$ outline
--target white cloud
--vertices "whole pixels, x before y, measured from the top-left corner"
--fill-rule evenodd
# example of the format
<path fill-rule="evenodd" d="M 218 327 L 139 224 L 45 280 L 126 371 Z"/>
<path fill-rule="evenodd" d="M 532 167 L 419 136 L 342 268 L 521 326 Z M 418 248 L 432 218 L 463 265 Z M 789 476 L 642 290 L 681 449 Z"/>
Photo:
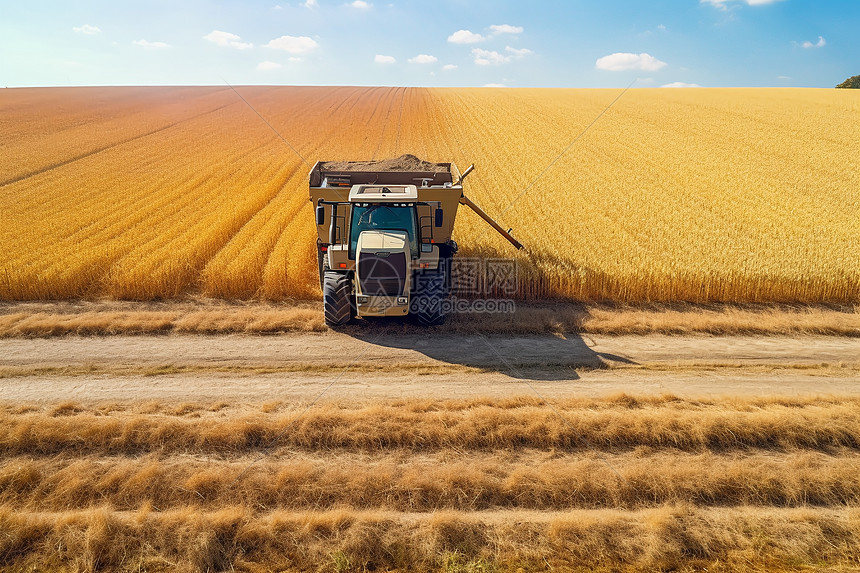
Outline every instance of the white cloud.
<path fill-rule="evenodd" d="M 257 65 L 257 70 L 264 71 L 269 71 L 277 69 L 282 67 L 281 64 L 275 62 L 269 61 L 263 61 Z"/>
<path fill-rule="evenodd" d="M 694 83 L 676 82 L 670 82 L 672 83 L 665 84 L 660 87 L 664 88 L 698 88 L 703 86 Z"/>
<path fill-rule="evenodd" d="M 308 8 L 315 8 L 317 5 L 317 0 L 306 0 L 306 2 L 304 2 L 304 6 Z"/>
<path fill-rule="evenodd" d="M 76 26 L 72 28 L 74 32 L 79 33 L 86 35 L 96 35 L 102 32 L 99 27 L 93 26 L 89 24 L 85 24 L 77 28 Z"/>
<path fill-rule="evenodd" d="M 486 50 L 478 48 L 473 48 L 472 53 L 475 65 L 498 65 L 510 62 L 511 58 L 510 56 L 506 56 L 498 52 Z"/>
<path fill-rule="evenodd" d="M 376 54 L 374 59 L 375 63 L 382 64 L 392 64 L 396 63 L 396 59 L 392 56 Z"/>
<path fill-rule="evenodd" d="M 663 24 L 659 24 L 657 27 L 658 30 L 662 32 L 667 30 L 667 27 Z"/>
<path fill-rule="evenodd" d="M 470 32 L 472 31 L 462 29 L 457 31 L 448 37 L 447 41 L 451 43 L 460 44 L 467 44 L 476 43 L 486 40 L 481 34 Z"/>
<path fill-rule="evenodd" d="M 501 25 L 491 25 L 490 28 L 495 34 L 521 34 L 524 29 L 520 26 L 515 26 L 505 24 Z"/>
<path fill-rule="evenodd" d="M 820 35 L 817 42 L 813 43 L 809 41 L 804 41 L 801 45 L 802 47 L 807 49 L 812 48 L 820 48 L 826 46 L 826 40 Z"/>
<path fill-rule="evenodd" d="M 613 54 L 602 57 L 597 60 L 595 66 L 598 69 L 613 71 L 637 70 L 650 71 L 656 71 L 666 66 L 666 63 L 646 53 L 637 54 L 629 53 L 613 53 Z"/>
<path fill-rule="evenodd" d="M 435 56 L 424 54 L 420 54 L 408 60 L 409 63 L 426 64 L 430 64 L 435 63 L 439 60 Z"/>
<path fill-rule="evenodd" d="M 531 50 L 523 48 L 524 49 L 518 49 L 508 46 L 505 47 L 506 52 L 510 53 L 517 58 L 521 58 L 525 56 L 533 53 Z"/>
<path fill-rule="evenodd" d="M 303 60 L 303 58 L 294 56 L 292 56 L 288 58 L 288 61 L 293 62 L 302 62 Z"/>
<path fill-rule="evenodd" d="M 151 42 L 142 39 L 131 42 L 136 45 L 143 47 L 147 49 L 158 49 L 169 48 L 170 46 L 169 44 L 162 42 Z"/>
<path fill-rule="evenodd" d="M 348 5 L 350 6 L 359 9 L 368 9 L 372 6 L 369 3 L 363 0 L 355 0 Z"/>
<path fill-rule="evenodd" d="M 503 84 L 499 83 L 488 83 L 483 86 L 483 87 L 488 88 L 503 88 L 507 87 Z"/>
<path fill-rule="evenodd" d="M 458 66 L 454 64 L 445 64 L 442 69 L 448 71 L 453 70 L 458 68 Z"/>
<path fill-rule="evenodd" d="M 791 80 L 792 78 L 788 76 L 783 75 L 779 75 L 778 77 L 777 75 L 777 79 L 782 80 Z"/>
<path fill-rule="evenodd" d="M 302 36 L 288 36 L 286 35 L 272 40 L 264 46 L 268 48 L 283 50 L 293 54 L 299 54 L 311 52 L 320 45 L 310 37 Z"/>
<path fill-rule="evenodd" d="M 766 5 L 781 1 L 783 0 L 700 0 L 700 4 L 710 4 L 719 9 L 724 11 L 728 9 L 727 5 L 732 2 L 744 2 L 748 5 L 753 6 Z"/>
<path fill-rule="evenodd" d="M 253 47 L 253 44 L 240 41 L 240 36 L 227 32 L 218 30 L 214 30 L 203 37 L 203 38 L 220 46 L 227 47 L 231 47 L 239 49 L 248 49 Z"/>

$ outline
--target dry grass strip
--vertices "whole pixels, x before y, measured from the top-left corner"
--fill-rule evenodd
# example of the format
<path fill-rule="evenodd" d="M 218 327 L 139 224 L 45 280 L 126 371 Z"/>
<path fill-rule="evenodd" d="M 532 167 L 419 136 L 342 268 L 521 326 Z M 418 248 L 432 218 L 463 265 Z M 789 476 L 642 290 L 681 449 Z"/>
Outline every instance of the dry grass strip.
<path fill-rule="evenodd" d="M 860 336 L 860 312 L 853 306 L 707 305 L 662 304 L 644 305 L 585 305 L 560 302 L 539 304 L 519 302 L 513 314 L 479 314 L 455 315 L 433 332 L 538 334 L 545 333 L 564 333 L 623 334 L 799 335 Z M 261 302 L 231 302 L 197 298 L 162 303 L 104 302 L 10 303 L 0 304 L 0 338 L 78 335 L 153 334 L 226 334 L 231 333 L 262 334 L 327 331 L 320 303 L 308 302 L 265 303 Z M 408 323 L 386 323 L 387 328 L 404 333 L 427 331 Z M 346 328 L 361 330 L 369 326 L 366 321 Z"/>
<path fill-rule="evenodd" d="M 104 571 L 166 571 L 195 572 L 233 570 L 253 572 L 272 571 L 516 571 L 520 570 L 611 571 L 668 571 L 672 570 L 745 571 L 854 571 L 860 564 L 860 513 L 853 509 L 694 508 L 682 505 L 630 512 L 614 510 L 580 510 L 546 513 L 516 511 L 469 513 L 448 511 L 418 514 L 350 510 L 279 512 L 255 515 L 240 507 L 225 507 L 208 513 L 189 508 L 160 512 L 150 507 L 131 512 L 118 512 L 106 507 L 77 511 L 25 514 L 0 507 L 0 564 L 5 570 Z"/>

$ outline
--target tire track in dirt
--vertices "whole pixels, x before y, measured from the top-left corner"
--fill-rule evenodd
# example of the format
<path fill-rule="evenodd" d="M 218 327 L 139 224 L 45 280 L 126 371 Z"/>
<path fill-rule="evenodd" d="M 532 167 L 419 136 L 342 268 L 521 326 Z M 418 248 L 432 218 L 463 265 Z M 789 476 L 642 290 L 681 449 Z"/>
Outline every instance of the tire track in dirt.
<path fill-rule="evenodd" d="M 0 389 L 7 400 L 116 400 L 159 399 L 180 401 L 225 399 L 251 401 L 308 399 L 337 377 L 332 397 L 361 401 L 402 396 L 443 395 L 455 397 L 543 395 L 548 401 L 571 396 L 600 396 L 620 392 L 636 395 L 669 393 L 681 396 L 860 395 L 860 340 L 851 338 L 807 337 L 588 336 L 584 337 L 488 335 L 491 349 L 475 335 L 437 335 L 395 334 L 377 337 L 357 331 L 348 333 L 286 334 L 275 336 L 199 336 L 189 335 L 0 339 Z M 507 357 L 508 364 L 500 364 L 497 352 Z"/>

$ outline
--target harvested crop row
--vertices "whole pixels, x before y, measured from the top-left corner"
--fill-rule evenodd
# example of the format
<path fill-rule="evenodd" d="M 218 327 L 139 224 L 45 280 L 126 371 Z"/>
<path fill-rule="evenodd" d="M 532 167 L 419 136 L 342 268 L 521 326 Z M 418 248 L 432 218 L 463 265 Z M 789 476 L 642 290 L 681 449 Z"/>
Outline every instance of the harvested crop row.
<path fill-rule="evenodd" d="M 635 509 L 673 504 L 704 506 L 856 506 L 860 501 L 860 457 L 854 452 L 823 454 L 807 452 L 735 454 L 693 454 L 641 448 L 633 453 L 603 456 L 588 452 L 580 455 L 541 451 L 496 451 L 479 454 L 448 451 L 418 456 L 385 452 L 372 455 L 279 453 L 263 459 L 183 456 L 56 458 L 10 457 L 0 463 L 0 504 L 29 512 L 83 509 L 104 505 L 124 511 L 152 505 L 162 511 L 186 506 L 210 510 L 234 504 L 255 511 L 355 508 L 405 512 L 424 512 L 444 510 L 477 511 L 492 509 L 551 510 L 611 508 Z"/>
<path fill-rule="evenodd" d="M 860 410 L 857 398 L 683 400 L 672 396 L 619 397 L 561 400 L 549 408 L 536 398 L 440 400 L 408 399 L 361 403 L 233 405 L 226 404 L 116 403 L 85 407 L 72 403 L 31 406 L 9 403 L 0 410 L 0 568 L 135 570 L 165 568 L 183 571 L 254 570 L 258 563 L 281 570 L 336 569 L 493 570 L 623 566 L 632 571 L 692 567 L 731 571 L 811 566 L 851 567 L 860 557 L 858 514 L 850 508 L 860 500 Z"/>
<path fill-rule="evenodd" d="M 691 569 L 714 571 L 794 570 L 808 567 L 855 568 L 860 554 L 860 517 L 855 510 L 731 508 L 698 509 L 681 506 L 630 512 L 610 510 L 578 510 L 555 513 L 513 512 L 402 514 L 379 511 L 275 512 L 257 516 L 234 506 L 207 513 L 188 508 L 162 512 L 147 508 L 134 512 L 118 512 L 105 508 L 53 513 L 22 514 L 0 507 L 0 564 L 20 570 L 70 568 L 80 570 L 260 571 L 260 562 L 272 570 L 362 570 L 458 571 L 577 570 L 581 568 L 635 571 Z"/>
<path fill-rule="evenodd" d="M 771 335 L 822 335 L 860 337 L 860 312 L 850 306 L 843 310 L 817 307 L 802 308 L 771 306 L 759 308 L 742 308 L 734 306 L 688 306 L 616 307 L 571 303 L 533 304 L 517 303 L 516 313 L 455 314 L 435 330 L 441 333 L 507 333 L 530 334 L 558 333 L 629 334 L 680 334 L 703 333 L 718 335 L 760 334 Z M 88 335 L 179 333 L 198 334 L 316 332 L 327 330 L 319 303 L 299 302 L 288 303 L 240 302 L 209 299 L 162 305 L 150 303 L 91 301 L 81 302 L 13 303 L 0 307 L 0 338 Z M 405 323 L 400 325 L 387 325 L 388 330 L 405 333 L 424 332 L 422 328 Z"/>
<path fill-rule="evenodd" d="M 860 313 L 852 306 L 843 310 L 818 307 L 801 308 L 772 306 L 756 308 L 716 305 L 709 306 L 655 305 L 651 308 L 595 305 L 581 305 L 576 303 L 532 304 L 518 302 L 515 314 L 454 314 L 442 325 L 436 328 L 436 332 L 541 334 L 548 333 L 639 334 L 680 334 L 703 333 L 718 335 L 820 335 L 860 337 Z M 150 303 L 95 301 L 76 302 L 16 303 L 0 306 L 0 338 L 88 335 L 179 333 L 198 334 L 316 332 L 327 331 L 319 303 L 301 302 L 286 303 L 240 302 L 209 299 L 164 305 Z M 424 332 L 422 328 L 405 323 L 400 325 L 387 325 L 388 330 L 405 333 Z"/>
<path fill-rule="evenodd" d="M 361 406 L 317 405 L 306 413 L 301 405 L 287 411 L 227 416 L 225 412 L 209 412 L 193 406 L 180 408 L 177 415 L 116 411 L 92 412 L 68 403 L 52 410 L 21 411 L 11 406 L 0 414 L 0 422 L 5 429 L 0 439 L 0 453 L 6 456 L 75 454 L 83 455 L 172 454 L 190 450 L 208 455 L 238 455 L 249 452 L 285 453 L 297 448 L 306 451 L 353 450 L 375 452 L 397 449 L 414 452 L 446 450 L 489 450 L 511 448 L 536 448 L 545 450 L 622 452 L 638 448 L 666 448 L 688 452 L 720 452 L 756 449 L 831 451 L 860 449 L 860 410 L 857 399 L 810 401 L 774 400 L 761 403 L 724 401 L 705 403 L 667 397 L 651 401 L 622 396 L 614 400 L 591 402 L 559 401 L 551 408 L 535 398 L 510 399 L 500 404 L 491 400 L 453 401 L 392 401 Z"/>

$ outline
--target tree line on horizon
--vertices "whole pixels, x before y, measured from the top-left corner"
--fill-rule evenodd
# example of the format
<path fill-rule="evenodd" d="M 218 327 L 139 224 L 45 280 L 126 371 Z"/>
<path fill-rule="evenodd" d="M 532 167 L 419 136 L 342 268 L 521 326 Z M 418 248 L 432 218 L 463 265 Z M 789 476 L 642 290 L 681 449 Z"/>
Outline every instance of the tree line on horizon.
<path fill-rule="evenodd" d="M 860 89 L 860 75 L 856 75 L 847 79 L 840 84 L 835 87 L 837 88 Z"/>

